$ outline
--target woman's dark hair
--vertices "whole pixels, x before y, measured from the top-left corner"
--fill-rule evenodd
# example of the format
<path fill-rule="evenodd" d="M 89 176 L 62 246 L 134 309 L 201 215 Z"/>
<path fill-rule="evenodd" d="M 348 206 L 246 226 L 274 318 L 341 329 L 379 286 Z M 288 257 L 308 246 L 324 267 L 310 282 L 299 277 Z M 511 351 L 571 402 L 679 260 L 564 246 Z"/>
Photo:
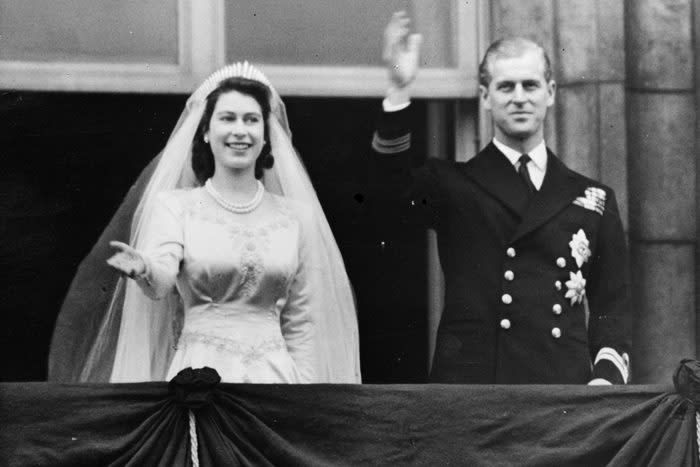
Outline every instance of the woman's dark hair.
<path fill-rule="evenodd" d="M 207 96 L 205 108 L 192 142 L 192 167 L 197 180 L 202 184 L 215 173 L 214 157 L 209 144 L 204 141 L 204 135 L 209 129 L 210 120 L 219 97 L 223 94 L 233 91 L 252 97 L 257 101 L 261 108 L 264 124 L 264 134 L 265 142 L 255 164 L 255 178 L 260 179 L 263 174 L 263 170 L 271 168 L 275 162 L 271 150 L 269 133 L 270 97 L 270 89 L 265 85 L 257 81 L 239 77 L 233 77 L 224 80 Z"/>

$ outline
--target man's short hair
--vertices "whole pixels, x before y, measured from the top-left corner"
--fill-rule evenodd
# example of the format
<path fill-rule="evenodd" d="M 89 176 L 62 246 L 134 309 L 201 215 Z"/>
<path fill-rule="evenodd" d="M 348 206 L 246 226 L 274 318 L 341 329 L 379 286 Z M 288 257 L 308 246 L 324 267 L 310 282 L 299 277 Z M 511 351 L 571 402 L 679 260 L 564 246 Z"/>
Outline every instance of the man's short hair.
<path fill-rule="evenodd" d="M 544 48 L 537 43 L 529 39 L 521 37 L 512 37 L 510 38 L 504 38 L 494 41 L 488 48 L 484 55 L 479 67 L 479 83 L 484 86 L 488 87 L 492 78 L 489 67 L 492 61 L 496 58 L 513 58 L 522 56 L 525 53 L 532 50 L 540 52 L 542 55 L 544 66 L 544 78 L 548 83 L 552 78 L 552 72 L 550 59 Z"/>

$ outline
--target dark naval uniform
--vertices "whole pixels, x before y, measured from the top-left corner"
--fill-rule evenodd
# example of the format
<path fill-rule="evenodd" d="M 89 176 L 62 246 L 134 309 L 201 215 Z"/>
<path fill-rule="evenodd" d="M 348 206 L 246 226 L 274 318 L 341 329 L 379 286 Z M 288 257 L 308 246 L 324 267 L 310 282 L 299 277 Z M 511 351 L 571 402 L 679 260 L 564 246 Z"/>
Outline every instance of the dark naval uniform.
<path fill-rule="evenodd" d="M 445 275 L 445 305 L 439 327 L 431 375 L 431 382 L 458 383 L 584 384 L 597 377 L 613 383 L 626 383 L 630 324 L 629 292 L 625 238 L 614 194 L 610 188 L 569 169 L 549 150 L 542 188 L 532 196 L 508 159 L 491 143 L 466 164 L 426 158 L 417 167 L 411 150 L 410 109 L 382 114 L 372 145 L 379 181 L 375 185 L 375 198 L 384 211 L 407 213 L 437 231 L 440 261 Z"/>

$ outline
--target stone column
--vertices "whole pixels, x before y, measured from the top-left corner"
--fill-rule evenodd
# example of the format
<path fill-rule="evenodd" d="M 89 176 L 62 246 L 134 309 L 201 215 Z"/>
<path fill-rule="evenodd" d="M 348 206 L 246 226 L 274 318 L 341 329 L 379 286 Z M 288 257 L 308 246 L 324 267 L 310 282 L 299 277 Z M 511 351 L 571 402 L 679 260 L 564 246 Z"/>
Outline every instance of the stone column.
<path fill-rule="evenodd" d="M 635 381 L 645 383 L 668 382 L 679 358 L 696 356 L 695 264 L 696 220 L 696 102 L 694 70 L 693 11 L 691 0 L 629 0 L 625 2 L 628 83 L 628 106 L 627 110 L 629 151 L 630 235 L 633 262 L 632 273 L 637 313 L 633 370 Z"/>

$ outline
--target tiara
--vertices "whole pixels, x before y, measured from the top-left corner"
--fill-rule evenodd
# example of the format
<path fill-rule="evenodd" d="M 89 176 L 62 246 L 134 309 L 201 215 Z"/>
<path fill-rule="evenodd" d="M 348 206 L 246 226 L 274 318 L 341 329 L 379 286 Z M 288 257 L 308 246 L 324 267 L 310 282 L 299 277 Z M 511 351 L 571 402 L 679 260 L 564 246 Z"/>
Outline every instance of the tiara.
<path fill-rule="evenodd" d="M 275 91 L 268 79 L 261 71 L 247 61 L 243 62 L 237 62 L 223 67 L 212 74 L 199 86 L 192 96 L 194 101 L 202 101 L 218 86 L 220 82 L 228 78 L 239 77 L 257 81 L 267 86 L 271 91 L 274 96 Z"/>

